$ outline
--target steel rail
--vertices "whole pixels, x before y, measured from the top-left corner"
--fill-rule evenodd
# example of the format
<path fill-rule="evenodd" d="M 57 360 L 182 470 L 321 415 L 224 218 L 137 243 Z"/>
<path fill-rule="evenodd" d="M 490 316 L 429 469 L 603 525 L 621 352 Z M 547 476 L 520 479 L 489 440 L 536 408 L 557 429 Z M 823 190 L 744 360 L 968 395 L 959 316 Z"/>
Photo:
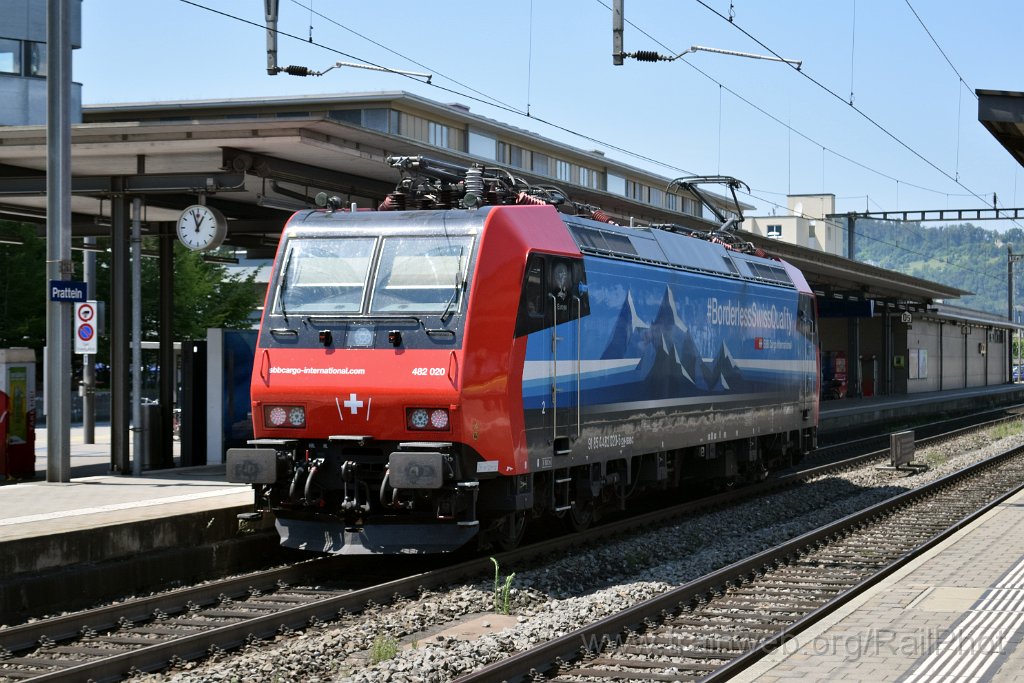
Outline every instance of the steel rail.
<path fill-rule="evenodd" d="M 644 628 L 647 621 L 660 619 L 661 614 L 676 612 L 681 604 L 688 604 L 738 578 L 747 576 L 778 560 L 794 555 L 825 541 L 832 536 L 935 494 L 946 488 L 1024 453 L 1024 447 L 1018 447 L 950 474 L 922 487 L 906 492 L 742 560 L 577 630 L 457 678 L 455 683 L 484 683 L 495 681 L 514 683 L 535 679 L 535 675 L 554 670 L 589 653 L 588 644 L 615 639 L 625 632 Z M 959 520 L 945 531 L 897 559 L 894 566 L 883 570 L 887 575 L 1024 487 L 1019 485 L 981 509 Z M 771 647 L 776 647 L 826 615 L 823 608 L 800 619 L 788 631 L 774 639 Z M 882 578 L 866 579 L 825 606 L 832 611 Z M 767 649 L 761 645 L 729 666 L 729 675 L 734 675 L 764 655 Z"/>

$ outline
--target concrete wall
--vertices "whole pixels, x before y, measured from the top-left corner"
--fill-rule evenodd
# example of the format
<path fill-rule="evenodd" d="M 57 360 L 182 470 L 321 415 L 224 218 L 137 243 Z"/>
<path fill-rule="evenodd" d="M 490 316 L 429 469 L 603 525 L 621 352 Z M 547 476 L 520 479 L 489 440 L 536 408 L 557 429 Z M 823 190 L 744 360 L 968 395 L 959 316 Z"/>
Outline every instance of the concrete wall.
<path fill-rule="evenodd" d="M 0 0 L 0 37 L 39 42 L 46 42 L 46 21 L 47 3 L 40 0 Z M 72 48 L 81 47 L 81 0 L 64 0 L 70 13 L 70 29 Z"/>
<path fill-rule="evenodd" d="M 9 76 L 2 76 L 0 80 L 0 126 L 42 125 L 46 123 L 47 115 L 47 87 L 45 79 Z M 71 100 L 69 104 L 70 122 L 74 124 L 82 122 L 81 103 L 82 85 L 77 83 L 71 83 Z"/>
<path fill-rule="evenodd" d="M 940 387 L 940 342 L 941 326 L 933 322 L 921 322 L 915 321 L 907 332 L 907 338 L 904 370 L 907 377 L 907 394 L 937 391 Z M 915 372 L 913 365 L 919 363 L 921 351 L 928 355 L 924 367 L 926 373 L 922 373 L 919 366 Z M 896 355 L 901 355 L 902 351 L 897 347 Z"/>
<path fill-rule="evenodd" d="M 987 352 L 988 380 L 988 385 L 1007 383 L 1010 379 L 1010 371 L 1008 361 L 1010 334 L 1005 330 L 997 330 L 990 333 Z"/>
<path fill-rule="evenodd" d="M 907 335 L 907 377 L 913 377 L 910 366 L 918 349 L 926 349 L 928 356 L 927 367 L 928 377 L 908 378 L 906 394 L 923 392 L 998 385 L 1008 382 L 1009 372 L 1006 359 L 1008 336 L 1005 332 L 994 331 L 987 327 L 973 326 L 969 328 L 950 322 L 924 321 L 915 320 Z M 894 348 L 900 349 L 898 342 Z M 966 335 L 964 329 L 970 329 Z"/>
<path fill-rule="evenodd" d="M 966 379 L 966 387 L 986 386 L 987 352 L 983 353 L 987 343 L 987 328 L 961 328 L 970 330 L 968 334 L 963 335 L 965 344 L 964 353 L 967 370 Z"/>

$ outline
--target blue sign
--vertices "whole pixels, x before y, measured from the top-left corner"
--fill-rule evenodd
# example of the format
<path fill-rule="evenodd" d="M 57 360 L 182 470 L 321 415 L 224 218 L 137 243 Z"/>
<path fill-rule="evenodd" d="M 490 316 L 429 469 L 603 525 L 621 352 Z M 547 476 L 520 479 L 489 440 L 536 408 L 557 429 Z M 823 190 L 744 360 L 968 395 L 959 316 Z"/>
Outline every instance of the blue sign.
<path fill-rule="evenodd" d="M 53 280 L 49 281 L 50 300 L 60 302 L 83 302 L 87 300 L 87 283 L 79 281 L 70 281 Z"/>

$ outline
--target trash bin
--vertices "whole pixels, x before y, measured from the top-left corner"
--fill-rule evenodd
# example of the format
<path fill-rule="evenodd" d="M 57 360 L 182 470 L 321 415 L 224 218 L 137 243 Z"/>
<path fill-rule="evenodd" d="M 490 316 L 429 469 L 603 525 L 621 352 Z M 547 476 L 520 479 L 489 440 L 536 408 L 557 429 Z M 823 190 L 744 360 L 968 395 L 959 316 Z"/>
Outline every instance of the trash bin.
<path fill-rule="evenodd" d="M 162 462 L 161 447 L 161 412 L 159 403 L 141 404 L 140 409 L 141 448 L 141 463 L 143 469 L 159 469 L 171 466 L 171 464 Z"/>

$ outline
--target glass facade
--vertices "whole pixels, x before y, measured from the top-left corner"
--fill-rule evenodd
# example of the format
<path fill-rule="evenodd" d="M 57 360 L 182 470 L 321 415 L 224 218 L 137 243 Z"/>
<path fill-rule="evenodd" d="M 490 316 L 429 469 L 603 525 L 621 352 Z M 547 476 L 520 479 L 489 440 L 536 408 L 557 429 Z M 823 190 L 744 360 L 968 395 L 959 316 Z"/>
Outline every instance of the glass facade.
<path fill-rule="evenodd" d="M 7 38 L 0 38 L 0 74 L 9 74 L 45 78 L 47 71 L 47 51 L 45 43 L 32 41 Z"/>

